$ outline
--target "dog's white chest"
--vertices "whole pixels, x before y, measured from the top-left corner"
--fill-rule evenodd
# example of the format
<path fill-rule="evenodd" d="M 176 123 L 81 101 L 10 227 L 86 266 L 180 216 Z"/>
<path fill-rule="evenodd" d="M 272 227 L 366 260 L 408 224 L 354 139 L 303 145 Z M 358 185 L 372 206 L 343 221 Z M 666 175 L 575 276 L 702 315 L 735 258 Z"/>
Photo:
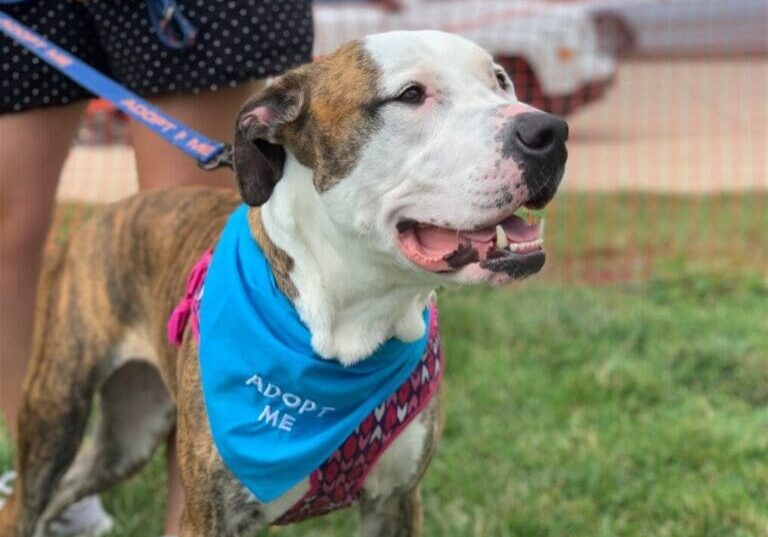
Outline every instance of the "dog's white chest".
<path fill-rule="evenodd" d="M 365 479 L 363 490 L 368 496 L 374 499 L 388 496 L 397 489 L 414 482 L 415 478 L 425 450 L 425 442 L 427 438 L 427 427 L 418 417 L 392 442 L 372 468 Z M 309 489 L 309 478 L 307 477 L 278 499 L 272 502 L 262 505 L 262 512 L 266 520 L 270 522 L 276 521 L 301 499 Z"/>
<path fill-rule="evenodd" d="M 424 452 L 427 429 L 420 419 L 416 419 L 397 437 L 379 459 L 366 478 L 364 484 L 363 489 L 370 497 L 374 498 L 391 494 L 393 490 L 413 480 Z"/>

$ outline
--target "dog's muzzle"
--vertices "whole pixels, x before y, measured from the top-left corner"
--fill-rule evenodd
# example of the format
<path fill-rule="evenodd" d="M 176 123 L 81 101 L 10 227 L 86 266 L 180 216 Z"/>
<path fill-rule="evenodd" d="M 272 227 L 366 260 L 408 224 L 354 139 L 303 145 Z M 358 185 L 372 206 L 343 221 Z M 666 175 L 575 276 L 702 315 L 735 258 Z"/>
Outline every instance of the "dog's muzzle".
<path fill-rule="evenodd" d="M 568 138 L 568 125 L 563 119 L 544 112 L 525 112 L 514 116 L 508 120 L 502 131 L 502 155 L 506 158 L 512 158 L 523 170 L 523 179 L 530 193 L 526 206 L 533 208 L 543 208 L 553 197 L 561 181 L 567 156 L 566 142 Z"/>
<path fill-rule="evenodd" d="M 542 245 L 542 223 L 528 221 L 521 215 L 510 213 L 524 207 L 528 209 L 541 209 L 553 198 L 562 179 L 567 158 L 566 142 L 568 137 L 568 124 L 561 118 L 524 106 L 522 113 L 517 107 L 504 111 L 506 116 L 495 137 L 503 160 L 514 166 L 506 168 L 513 171 L 500 178 L 524 195 L 518 197 L 512 196 L 497 207 L 498 212 L 486 219 L 481 226 L 468 229 L 445 227 L 408 218 L 401 219 L 397 224 L 397 239 L 402 253 L 413 263 L 425 270 L 433 272 L 452 273 L 474 264 L 487 271 L 505 274 L 512 280 L 523 278 L 540 271 L 546 261 Z"/>

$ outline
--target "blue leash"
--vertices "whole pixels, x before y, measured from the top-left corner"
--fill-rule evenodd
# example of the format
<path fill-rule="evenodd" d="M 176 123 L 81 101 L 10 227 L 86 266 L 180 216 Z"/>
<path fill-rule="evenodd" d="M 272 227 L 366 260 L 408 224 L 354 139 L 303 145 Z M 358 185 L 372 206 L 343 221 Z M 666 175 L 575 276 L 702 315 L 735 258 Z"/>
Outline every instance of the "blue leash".
<path fill-rule="evenodd" d="M 22 45 L 48 64 L 90 91 L 109 101 L 131 118 L 141 123 L 196 159 L 200 167 L 207 170 L 212 170 L 222 166 L 232 167 L 231 148 L 228 144 L 214 141 L 181 123 L 129 90 L 44 38 L 2 11 L 0 11 L 0 32 Z M 154 6 L 164 12 L 156 12 L 157 20 L 165 21 L 165 27 L 169 32 L 167 38 L 173 48 L 183 48 L 194 41 L 195 29 L 183 18 L 186 23 L 181 23 L 175 7 L 173 0 L 148 0 L 151 14 Z M 25 0 L 0 0 L 0 4 L 18 3 Z M 176 21 L 177 29 L 172 29 L 169 21 Z M 178 36 L 173 36 L 176 31 L 180 32 Z"/>

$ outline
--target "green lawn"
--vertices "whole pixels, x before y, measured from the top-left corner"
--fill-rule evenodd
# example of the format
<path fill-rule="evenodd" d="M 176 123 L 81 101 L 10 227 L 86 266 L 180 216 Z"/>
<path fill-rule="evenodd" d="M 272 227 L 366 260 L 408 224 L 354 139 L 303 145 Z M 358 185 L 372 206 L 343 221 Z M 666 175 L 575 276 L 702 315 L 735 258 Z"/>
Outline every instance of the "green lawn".
<path fill-rule="evenodd" d="M 424 483 L 425 537 L 603 537 L 768 537 L 768 286 L 765 276 L 765 196 L 733 200 L 646 198 L 637 206 L 645 212 L 628 212 L 626 198 L 611 196 L 567 199 L 554 209 L 547 234 L 554 246 L 548 275 L 521 286 L 504 290 L 474 289 L 441 293 L 440 304 L 447 364 L 447 416 L 445 434 Z M 107 506 L 118 518 L 118 537 L 153 537 L 161 534 L 163 502 L 162 464 L 158 460 L 140 476 L 106 496 Z M 325 537 L 353 535 L 354 515 L 343 513 L 295 527 L 271 530 L 268 535 Z M 610 273 L 601 285 L 584 285 L 583 280 L 564 278 L 562 260 L 599 272 L 604 266 L 633 268 L 628 272 Z M 638 268 L 634 260 L 651 247 L 654 261 Z M 0 441 L 0 468 L 9 463 L 10 447 Z M 723 214 L 736 215 L 728 222 L 732 235 L 710 232 L 724 226 Z M 700 237 L 700 224 L 710 221 L 707 237 Z M 730 207 L 731 212 L 720 214 L 716 207 Z M 749 211 L 732 211 L 751 202 Z M 572 222 L 593 222 L 582 229 Z"/>
<path fill-rule="evenodd" d="M 554 282 L 578 282 L 601 283 L 647 278 L 660 266 L 679 262 L 708 269 L 746 269 L 753 272 L 766 270 L 768 253 L 768 191 L 705 196 L 655 195 L 628 192 L 616 194 L 559 194 L 546 210 L 546 241 L 549 261 L 537 279 Z M 60 241 L 90 213 L 92 207 L 68 204 L 59 208 L 56 214 L 54 239 Z"/>

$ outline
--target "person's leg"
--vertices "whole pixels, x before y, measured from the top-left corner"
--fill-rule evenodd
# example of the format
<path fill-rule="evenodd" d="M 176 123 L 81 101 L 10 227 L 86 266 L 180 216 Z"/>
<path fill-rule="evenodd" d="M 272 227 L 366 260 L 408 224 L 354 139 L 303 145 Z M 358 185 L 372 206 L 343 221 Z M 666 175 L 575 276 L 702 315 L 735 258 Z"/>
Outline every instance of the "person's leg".
<path fill-rule="evenodd" d="M 131 130 L 136 156 L 139 186 L 141 190 L 186 185 L 206 185 L 220 187 L 235 187 L 232 171 L 226 167 L 213 172 L 201 170 L 193 158 L 167 143 L 145 127 L 132 121 Z M 155 98 L 151 101 L 165 112 L 212 139 L 219 141 L 231 141 L 235 122 L 240 108 L 250 95 L 260 87 L 259 82 L 211 92 L 202 92 L 198 94 L 172 95 Z M 167 460 L 168 483 L 165 534 L 178 535 L 180 517 L 183 501 L 183 493 L 176 463 L 175 445 L 172 437 L 167 444 L 168 453 Z"/>
<path fill-rule="evenodd" d="M 84 107 L 82 102 L 73 105 L 34 110 L 0 116 L 0 407 L 12 436 L 16 434 L 16 421 L 31 342 L 36 288 L 44 245 L 50 224 L 58 178 Z"/>

